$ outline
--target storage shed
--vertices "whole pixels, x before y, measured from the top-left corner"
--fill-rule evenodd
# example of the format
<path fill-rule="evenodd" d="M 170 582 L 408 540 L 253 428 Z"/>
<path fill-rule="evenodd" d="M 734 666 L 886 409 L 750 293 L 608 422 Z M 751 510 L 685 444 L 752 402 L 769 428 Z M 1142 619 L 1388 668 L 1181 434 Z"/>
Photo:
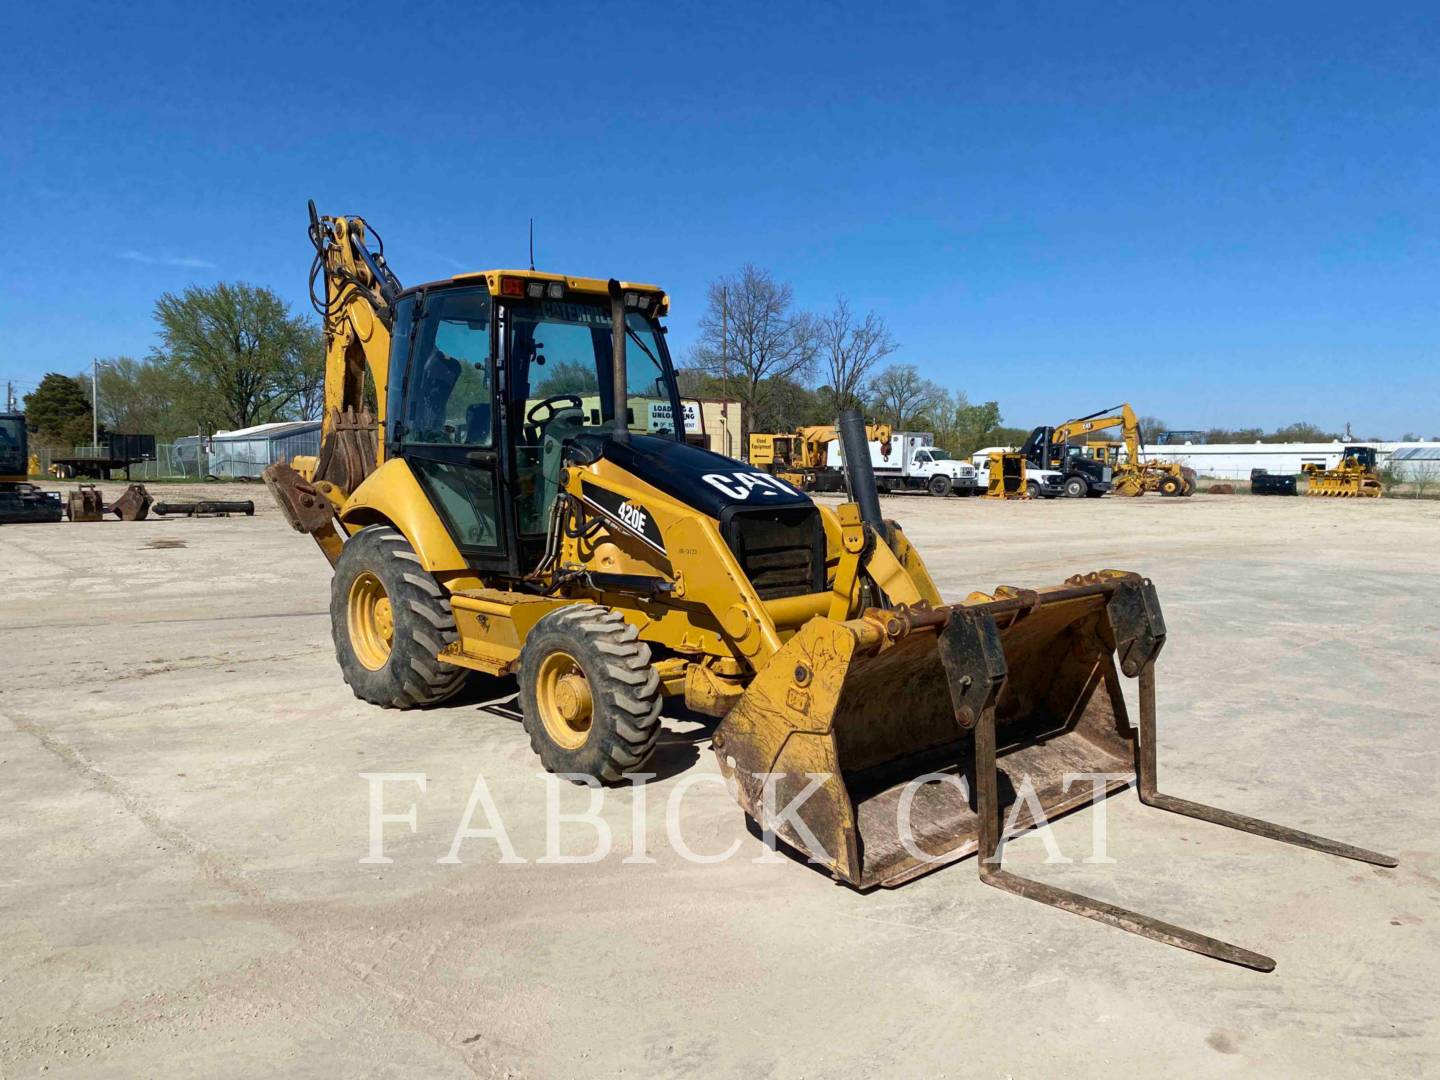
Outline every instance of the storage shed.
<path fill-rule="evenodd" d="M 233 431 L 215 433 L 209 441 L 207 474 L 224 479 L 259 479 L 262 472 L 269 465 L 282 460 L 289 460 L 298 455 L 316 455 L 319 451 L 321 423 L 316 421 L 270 423 Z"/>

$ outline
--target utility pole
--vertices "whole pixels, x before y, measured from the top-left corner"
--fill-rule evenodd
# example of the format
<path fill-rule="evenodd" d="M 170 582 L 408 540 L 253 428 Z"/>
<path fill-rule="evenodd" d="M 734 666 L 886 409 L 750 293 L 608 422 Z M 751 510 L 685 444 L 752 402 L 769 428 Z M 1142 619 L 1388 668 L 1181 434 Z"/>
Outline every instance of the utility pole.
<path fill-rule="evenodd" d="M 98 447 L 98 367 L 99 363 L 98 359 L 92 359 L 92 447 Z"/>
<path fill-rule="evenodd" d="M 14 381 L 7 381 L 6 400 L 6 412 L 15 412 Z"/>

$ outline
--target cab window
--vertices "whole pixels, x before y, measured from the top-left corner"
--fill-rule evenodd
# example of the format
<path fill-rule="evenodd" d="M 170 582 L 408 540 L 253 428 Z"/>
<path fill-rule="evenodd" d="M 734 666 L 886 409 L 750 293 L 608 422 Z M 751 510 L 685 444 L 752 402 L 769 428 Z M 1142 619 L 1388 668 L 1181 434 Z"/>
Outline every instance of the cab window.
<path fill-rule="evenodd" d="M 491 300 L 487 289 L 481 288 L 450 289 L 427 295 L 416 332 L 406 390 L 402 440 L 406 445 L 452 445 L 487 448 L 493 444 L 493 397 L 490 337 Z"/>

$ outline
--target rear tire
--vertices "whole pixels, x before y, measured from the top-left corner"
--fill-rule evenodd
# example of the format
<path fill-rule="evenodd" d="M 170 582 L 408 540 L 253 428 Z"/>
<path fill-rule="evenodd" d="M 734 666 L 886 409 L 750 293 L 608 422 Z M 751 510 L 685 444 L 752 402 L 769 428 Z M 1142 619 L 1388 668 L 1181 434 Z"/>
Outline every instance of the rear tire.
<path fill-rule="evenodd" d="M 1074 498 L 1084 497 L 1088 494 L 1089 488 L 1085 480 L 1079 477 L 1069 477 L 1064 484 L 1064 492 L 1067 497 Z"/>
<path fill-rule="evenodd" d="M 1181 495 L 1184 490 L 1184 483 L 1181 478 L 1173 475 L 1166 475 L 1159 481 L 1159 491 L 1162 496 L 1173 497 Z"/>
<path fill-rule="evenodd" d="M 425 569 L 407 539 L 393 527 L 376 525 L 361 530 L 345 542 L 333 576 L 331 603 L 332 635 L 342 675 L 359 699 L 383 707 L 405 709 L 436 704 L 457 693 L 468 677 L 466 669 L 442 663 L 437 655 L 458 637 L 447 594 Z"/>
<path fill-rule="evenodd" d="M 1041 498 L 1042 490 L 1040 484 L 1035 481 L 1027 481 L 1027 493 L 1030 499 L 1034 500 Z"/>
<path fill-rule="evenodd" d="M 930 495 L 941 497 L 948 496 L 951 492 L 951 479 L 942 475 L 933 476 L 929 481 L 928 488 Z"/>
<path fill-rule="evenodd" d="M 519 673 L 523 721 L 532 746 L 547 771 L 591 777 L 610 783 L 620 782 L 625 773 L 641 768 L 653 753 L 661 727 L 660 712 L 663 699 L 659 675 L 653 667 L 650 646 L 638 640 L 638 632 L 620 613 L 594 604 L 576 604 L 556 610 L 537 621 L 521 649 Z"/>

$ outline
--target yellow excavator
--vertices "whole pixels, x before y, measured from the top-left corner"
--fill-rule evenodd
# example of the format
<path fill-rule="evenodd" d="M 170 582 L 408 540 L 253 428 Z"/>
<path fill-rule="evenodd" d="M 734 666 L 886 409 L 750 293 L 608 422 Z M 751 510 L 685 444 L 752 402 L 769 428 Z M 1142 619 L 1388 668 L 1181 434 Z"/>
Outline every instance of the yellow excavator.
<path fill-rule="evenodd" d="M 840 439 L 836 425 L 811 425 L 798 427 L 793 433 L 752 433 L 749 438 L 747 460 L 803 490 L 838 491 L 843 489 L 843 472 L 828 465 L 829 447 Z M 893 431 L 889 424 L 867 424 L 865 430 L 867 441 L 882 443 L 882 453 L 889 454 Z"/>
<path fill-rule="evenodd" d="M 1000 867 L 1001 827 L 1026 828 L 1139 780 L 1140 799 L 1156 807 L 1382 866 L 1393 858 L 1159 794 L 1155 784 L 1155 668 L 1167 635 L 1153 583 L 1137 574 L 1102 569 L 1041 589 L 1003 587 L 947 604 L 899 524 L 882 518 L 860 414 L 841 415 L 850 502 L 824 507 L 776 476 L 694 446 L 653 418 L 683 416 L 662 322 L 670 300 L 658 286 L 529 270 L 487 270 L 404 289 L 389 268 L 375 232 L 359 217 L 318 217 L 312 203 L 310 229 L 326 339 L 326 414 L 319 456 L 271 467 L 264 477 L 290 525 L 313 536 L 332 566 L 331 620 L 338 664 L 357 697 L 380 706 L 406 708 L 443 702 L 471 672 L 517 676 L 525 731 L 543 766 L 576 781 L 612 783 L 643 767 L 655 747 L 667 698 L 719 719 L 711 737 L 718 767 L 741 806 L 769 836 L 858 889 L 897 884 L 974 853 L 984 882 L 1144 936 L 1263 971 L 1271 958 L 1111 905 L 1022 878 Z M 1127 711 L 1120 679 L 1139 679 L 1138 724 Z M 1099 774 L 1098 792 L 1076 774 Z"/>
<path fill-rule="evenodd" d="M 1079 437 L 1106 430 L 1121 428 L 1125 459 L 1119 462 L 1114 454 L 1098 456 L 1098 460 L 1105 461 L 1108 455 L 1113 472 L 1112 480 L 1116 495 L 1135 497 L 1154 491 L 1166 496 L 1190 496 L 1196 491 L 1197 477 L 1194 470 L 1175 462 L 1148 459 L 1138 419 L 1130 404 L 1124 403 L 1108 409 L 1070 421 L 1054 429 L 1051 441 L 1057 445 L 1067 444 Z M 1071 446 L 1071 450 L 1079 453 L 1079 446 Z"/>
<path fill-rule="evenodd" d="M 63 520 L 63 507 L 58 494 L 47 492 L 29 482 L 30 472 L 37 471 L 38 459 L 29 453 L 28 434 L 24 413 L 0 413 L 0 524 L 33 523 L 53 523 Z"/>

